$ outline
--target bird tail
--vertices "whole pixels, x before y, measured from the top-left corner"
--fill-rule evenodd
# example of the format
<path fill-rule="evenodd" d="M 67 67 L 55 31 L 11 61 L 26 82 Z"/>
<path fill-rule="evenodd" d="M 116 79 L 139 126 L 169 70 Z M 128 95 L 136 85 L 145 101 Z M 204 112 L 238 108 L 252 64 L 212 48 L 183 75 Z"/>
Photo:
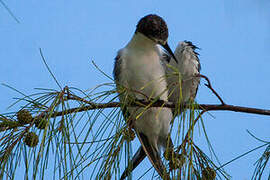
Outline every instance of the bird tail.
<path fill-rule="evenodd" d="M 141 133 L 137 135 L 142 145 L 139 148 L 135 154 L 132 159 L 132 165 L 129 167 L 127 167 L 121 176 L 120 180 L 123 180 L 140 164 L 147 155 L 151 163 L 154 167 L 160 176 L 164 179 L 170 179 L 165 167 L 163 164 L 158 152 L 151 146 L 147 138 L 144 134 Z M 172 145 L 172 142 L 170 138 L 170 145 Z"/>
<path fill-rule="evenodd" d="M 137 151 L 133 157 L 132 160 L 131 164 L 132 163 L 131 167 L 127 167 L 121 176 L 120 180 L 124 180 L 139 164 L 143 161 L 146 156 L 145 150 L 144 152 L 142 145 Z"/>
<path fill-rule="evenodd" d="M 161 177 L 165 180 L 170 180 L 169 175 L 160 157 L 160 155 L 157 151 L 149 142 L 147 137 L 142 133 L 138 133 L 138 138 L 146 155 L 150 161 L 153 166 Z"/>

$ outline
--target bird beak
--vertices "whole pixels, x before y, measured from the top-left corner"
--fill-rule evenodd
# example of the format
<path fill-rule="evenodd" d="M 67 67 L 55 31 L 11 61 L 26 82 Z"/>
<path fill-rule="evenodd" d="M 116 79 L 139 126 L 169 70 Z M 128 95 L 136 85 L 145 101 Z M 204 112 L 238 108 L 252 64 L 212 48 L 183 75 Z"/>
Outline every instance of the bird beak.
<path fill-rule="evenodd" d="M 167 42 L 166 43 L 166 44 L 161 46 L 175 59 L 176 63 L 178 63 L 178 61 L 174 55 L 174 54 L 169 46 Z"/>

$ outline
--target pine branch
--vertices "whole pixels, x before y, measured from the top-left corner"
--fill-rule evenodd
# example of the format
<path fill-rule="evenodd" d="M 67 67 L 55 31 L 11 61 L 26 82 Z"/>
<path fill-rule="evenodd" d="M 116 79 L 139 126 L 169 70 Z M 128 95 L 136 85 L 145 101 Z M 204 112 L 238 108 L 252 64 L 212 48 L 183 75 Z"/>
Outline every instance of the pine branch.
<path fill-rule="evenodd" d="M 22 131 L 14 141 L 10 138 L 11 144 L 3 151 L 5 154 L 11 153 L 12 149 L 21 141 L 24 136 L 34 125 L 34 120 L 41 119 L 45 119 L 47 123 L 51 118 L 62 117 L 58 130 L 62 132 L 63 127 L 69 129 L 61 124 L 63 119 L 67 118 L 66 115 L 75 113 L 108 108 L 117 108 L 125 106 L 132 107 L 143 107 L 147 109 L 153 107 L 179 108 L 179 104 L 175 104 L 171 102 L 167 102 L 160 100 L 146 98 L 149 100 L 140 100 L 134 99 L 133 102 L 127 104 L 118 102 L 110 102 L 117 98 L 115 95 L 108 103 L 97 103 L 98 101 L 102 102 L 106 99 L 101 97 L 109 97 L 117 92 L 113 90 L 95 94 L 94 98 L 91 96 L 83 93 L 84 97 L 76 95 L 66 86 L 60 91 L 54 91 L 47 94 L 49 95 L 42 97 L 46 99 L 45 103 L 51 102 L 51 106 L 40 104 L 39 101 L 32 99 L 26 107 L 33 107 L 39 109 L 34 111 L 33 121 L 27 124 L 21 124 L 14 119 L 14 116 L 8 116 L 0 115 L 0 131 L 12 130 L 16 131 L 20 126 Z M 191 113 L 195 110 L 201 110 L 197 117 L 192 122 L 185 135 L 182 143 L 177 145 L 176 152 L 180 158 L 181 155 L 180 150 L 185 154 L 185 146 L 189 147 L 191 152 L 188 156 L 190 158 L 195 158 L 195 159 L 199 165 L 196 171 L 206 171 L 207 169 L 220 171 L 220 172 L 224 177 L 223 172 L 214 165 L 203 152 L 196 147 L 190 136 L 195 125 L 204 113 L 210 111 L 230 111 L 255 114 L 264 115 L 270 115 L 270 109 L 263 109 L 226 104 L 212 86 L 209 79 L 203 75 L 196 75 L 196 77 L 200 77 L 205 79 L 208 82 L 205 84 L 218 99 L 221 104 L 195 104 L 191 105 L 190 103 L 180 105 L 180 109 L 190 109 Z M 110 151 L 107 159 L 111 158 L 113 163 L 117 155 L 118 158 L 120 148 L 123 146 L 124 141 L 121 137 L 122 133 L 120 132 L 113 142 L 115 145 Z M 80 104 L 71 109 L 68 102 L 66 108 L 65 103 L 70 101 L 74 101 Z M 104 166 L 106 170 L 108 165 L 108 167 L 112 168 L 113 164 L 109 164 L 105 163 Z M 61 112 L 58 108 L 62 105 Z M 108 152 L 104 150 L 104 154 L 108 154 Z M 96 161 L 91 161 L 90 164 L 92 164 Z M 110 143 L 107 147 L 112 147 Z M 73 164 L 77 164 L 72 160 L 71 160 Z M 110 117 L 106 122 L 110 121 Z M 71 121 L 67 120 L 68 124 Z M 99 174 L 104 172 L 100 171 Z M 8 139 L 7 137 L 2 139 Z M 44 147 L 44 144 L 40 145 Z M 79 147 L 79 148 L 81 152 L 81 147 Z M 115 151 L 115 154 L 111 153 Z M 76 144 L 78 144 L 76 139 Z"/>
<path fill-rule="evenodd" d="M 270 110 L 266 109 L 253 108 L 249 107 L 231 105 L 223 104 L 225 105 L 219 104 L 198 104 L 198 106 L 193 109 L 208 111 L 222 111 L 222 110 L 226 111 L 230 111 L 246 113 L 257 114 L 262 115 L 266 115 L 270 116 Z M 122 104 L 118 102 L 102 103 L 98 103 L 88 102 L 92 104 L 90 105 L 89 105 L 81 107 L 77 107 L 69 109 L 65 111 L 61 111 L 52 113 L 51 116 L 52 117 L 62 116 L 64 114 L 69 114 L 77 112 L 82 112 L 90 110 L 98 109 L 113 108 L 122 107 Z M 163 107 L 174 108 L 175 104 L 168 102 L 164 104 L 164 102 L 163 101 L 159 101 L 152 103 L 153 102 L 142 101 L 139 101 L 129 104 L 130 107 L 143 107 L 147 106 L 151 103 L 151 107 Z M 189 108 L 189 105 L 186 104 L 181 107 L 185 108 Z M 45 117 L 46 115 L 44 114 L 40 117 Z"/>

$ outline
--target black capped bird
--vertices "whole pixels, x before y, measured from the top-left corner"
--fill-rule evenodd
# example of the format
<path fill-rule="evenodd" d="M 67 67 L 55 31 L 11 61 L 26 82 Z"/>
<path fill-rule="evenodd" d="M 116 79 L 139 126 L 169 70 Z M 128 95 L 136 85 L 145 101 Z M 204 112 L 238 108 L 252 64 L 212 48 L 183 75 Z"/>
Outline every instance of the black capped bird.
<path fill-rule="evenodd" d="M 162 61 L 159 49 L 157 45 L 161 46 L 176 60 L 167 42 L 168 36 L 168 29 L 165 21 L 159 16 L 151 14 L 141 18 L 136 27 L 136 30 L 132 38 L 124 48 L 118 51 L 117 57 L 115 58 L 114 75 L 117 89 L 120 93 L 124 89 L 126 90 L 118 95 L 121 103 L 126 104 L 135 99 L 147 101 L 157 99 L 165 102 L 168 101 L 168 85 L 165 79 L 165 70 L 161 61 Z M 153 107 L 148 108 L 140 107 L 129 107 L 122 108 L 122 110 L 126 121 L 131 121 L 132 126 L 135 130 L 137 136 L 142 146 L 139 151 L 149 158 L 150 161 L 160 176 L 164 179 L 168 179 L 169 177 L 160 157 L 161 149 L 166 148 L 170 124 L 173 117 L 171 108 Z M 124 179 L 126 175 L 122 175 L 121 179 Z"/>

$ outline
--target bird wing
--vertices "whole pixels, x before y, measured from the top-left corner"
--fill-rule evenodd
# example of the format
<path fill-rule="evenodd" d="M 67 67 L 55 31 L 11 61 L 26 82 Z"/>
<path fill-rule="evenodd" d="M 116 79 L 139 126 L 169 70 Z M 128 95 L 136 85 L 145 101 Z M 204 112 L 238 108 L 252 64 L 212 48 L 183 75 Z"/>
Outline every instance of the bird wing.
<path fill-rule="evenodd" d="M 151 146 L 149 142 L 147 137 L 142 133 L 137 133 L 137 136 L 139 140 L 146 155 L 153 166 L 161 177 L 166 180 L 169 179 L 169 175 L 160 157 L 160 155 L 155 148 Z"/>
<path fill-rule="evenodd" d="M 196 96 L 200 79 L 200 78 L 194 76 L 200 73 L 201 67 L 200 62 L 198 56 L 200 55 L 195 51 L 200 48 L 197 47 L 189 41 L 184 41 L 179 43 L 175 50 L 174 54 L 178 62 L 177 64 L 169 54 L 159 47 L 160 56 L 166 73 L 166 78 L 168 86 L 169 92 L 169 101 L 176 104 L 180 104 L 187 103 L 190 99 L 194 99 Z M 181 114 L 182 110 L 173 113 Z"/>
<path fill-rule="evenodd" d="M 199 74 L 201 69 L 201 66 L 199 58 L 199 53 L 195 50 L 199 49 L 199 48 L 189 41 L 184 41 L 179 43 L 175 51 L 175 56 L 179 57 L 183 63 L 182 66 L 180 67 L 182 67 L 180 72 L 183 72 L 184 76 L 186 73 L 188 76 L 193 75 Z M 197 94 L 198 86 L 200 82 L 199 78 L 193 78 L 193 82 L 191 86 L 192 87 L 186 87 L 188 88 L 192 91 L 194 91 L 191 94 L 192 98 L 195 98 L 196 94 Z M 190 69 L 186 71 L 183 70 L 186 69 Z M 191 62 L 189 63 L 184 63 L 185 62 Z M 192 69 L 194 70 L 189 70 Z"/>
<path fill-rule="evenodd" d="M 161 159 L 159 154 L 154 147 L 151 146 L 146 136 L 142 133 L 137 133 L 137 136 L 141 144 L 141 145 L 135 154 L 132 159 L 132 165 L 131 167 L 127 167 L 123 173 L 122 174 L 120 180 L 123 180 L 143 161 L 146 156 L 147 156 L 149 160 L 155 169 L 158 173 L 163 179 L 167 180 L 169 179 L 169 175 Z"/>
<path fill-rule="evenodd" d="M 139 148 L 133 157 L 131 162 L 132 164 L 132 166 L 131 167 L 127 167 L 121 176 L 120 180 L 123 180 L 144 160 L 146 156 L 150 157 L 152 158 L 149 158 L 150 161 L 153 165 L 161 177 L 166 177 L 165 179 L 169 177 L 159 155 L 156 155 L 158 156 L 153 158 L 154 155 L 155 157 L 155 150 L 152 149 L 148 141 L 146 136 L 145 136 L 141 133 L 140 137 L 139 135 L 138 137 L 142 145 Z M 173 148 L 173 143 L 171 138 L 170 137 L 168 147 Z M 144 152 L 148 152 L 148 156 L 146 153 Z M 143 149 L 147 149 L 146 151 Z M 158 163 L 153 163 L 156 162 Z"/>
<path fill-rule="evenodd" d="M 122 60 L 121 56 L 122 58 L 122 51 L 124 50 L 119 50 L 116 57 L 115 58 L 115 62 L 113 71 L 113 75 L 116 82 L 116 86 L 118 86 L 120 79 L 121 75 L 120 77 L 121 71 Z"/>

